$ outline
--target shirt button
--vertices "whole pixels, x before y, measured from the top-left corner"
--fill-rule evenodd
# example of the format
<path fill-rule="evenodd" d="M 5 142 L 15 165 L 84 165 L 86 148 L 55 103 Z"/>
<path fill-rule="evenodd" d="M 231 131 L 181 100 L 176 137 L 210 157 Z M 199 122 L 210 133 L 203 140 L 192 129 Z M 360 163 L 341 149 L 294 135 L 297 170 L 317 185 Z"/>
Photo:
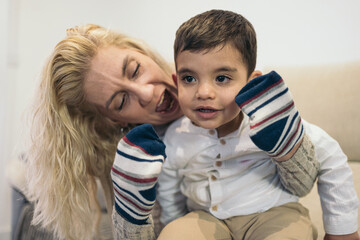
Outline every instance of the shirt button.
<path fill-rule="evenodd" d="M 221 154 L 219 154 L 215 157 L 218 159 L 222 158 L 221 157 Z"/>
<path fill-rule="evenodd" d="M 223 139 L 220 139 L 220 143 L 223 145 L 227 144 L 225 143 L 227 142 Z"/>
<path fill-rule="evenodd" d="M 222 166 L 222 162 L 221 161 L 217 161 L 216 164 L 217 167 L 221 167 Z"/>
<path fill-rule="evenodd" d="M 216 205 L 214 206 L 212 206 L 212 210 L 215 211 L 219 210 L 218 209 L 218 206 Z"/>
<path fill-rule="evenodd" d="M 212 135 L 216 134 L 215 133 L 215 130 L 211 129 L 210 131 L 209 129 L 209 134 Z"/>
<path fill-rule="evenodd" d="M 213 175 L 211 177 L 211 181 L 212 180 L 214 181 L 218 179 Z"/>

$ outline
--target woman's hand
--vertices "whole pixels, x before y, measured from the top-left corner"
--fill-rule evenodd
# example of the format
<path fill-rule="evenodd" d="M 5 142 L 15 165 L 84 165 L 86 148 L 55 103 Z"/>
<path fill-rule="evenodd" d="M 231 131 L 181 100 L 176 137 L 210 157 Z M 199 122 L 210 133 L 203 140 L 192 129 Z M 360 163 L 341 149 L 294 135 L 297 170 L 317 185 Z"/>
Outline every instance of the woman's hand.
<path fill-rule="evenodd" d="M 250 136 L 255 145 L 264 151 L 270 156 L 276 159 L 284 160 L 289 159 L 289 152 L 291 157 L 297 150 L 304 135 L 304 130 L 300 115 L 295 107 L 292 97 L 287 87 L 281 77 L 273 71 L 268 74 L 257 77 L 253 79 L 242 88 L 236 97 L 235 101 L 244 113 L 248 115 L 250 120 Z"/>
<path fill-rule="evenodd" d="M 119 141 L 114 163 L 112 169 L 111 176 L 113 181 L 115 200 L 115 208 L 118 214 L 130 222 L 139 225 L 146 224 L 156 199 L 156 184 L 164 161 L 166 157 L 165 152 L 165 146 L 159 138 L 150 124 L 144 124 L 133 129 L 124 137 Z"/>

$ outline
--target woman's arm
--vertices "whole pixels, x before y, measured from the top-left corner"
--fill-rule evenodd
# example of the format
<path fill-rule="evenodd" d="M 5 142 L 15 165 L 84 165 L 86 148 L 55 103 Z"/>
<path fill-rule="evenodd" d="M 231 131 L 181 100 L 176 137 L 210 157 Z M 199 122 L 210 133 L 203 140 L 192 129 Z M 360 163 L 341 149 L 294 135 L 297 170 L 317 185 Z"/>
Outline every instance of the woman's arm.
<path fill-rule="evenodd" d="M 117 239 L 122 239 L 133 240 L 138 239 L 155 240 L 156 238 L 155 234 L 153 221 L 151 215 L 149 216 L 148 223 L 143 225 L 137 225 L 130 222 L 117 213 L 114 206 L 112 213 L 112 217 L 114 228 L 114 238 Z"/>
<path fill-rule="evenodd" d="M 156 199 L 156 184 L 164 161 L 166 157 L 165 152 L 165 145 L 158 137 L 150 124 L 145 124 L 134 128 L 124 137 L 119 141 L 115 158 L 111 173 L 114 188 L 115 204 L 113 211 L 114 236 L 118 239 L 155 239 L 154 227 L 152 218 L 150 214 L 154 206 Z"/>

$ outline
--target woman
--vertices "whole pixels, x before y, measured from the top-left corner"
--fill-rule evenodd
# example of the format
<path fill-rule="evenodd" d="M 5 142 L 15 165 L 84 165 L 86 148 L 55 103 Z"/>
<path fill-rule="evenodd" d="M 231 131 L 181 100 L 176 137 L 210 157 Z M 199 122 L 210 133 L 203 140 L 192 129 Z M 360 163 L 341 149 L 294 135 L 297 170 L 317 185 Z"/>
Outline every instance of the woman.
<path fill-rule="evenodd" d="M 29 153 L 28 194 L 35 203 L 34 223 L 39 223 L 55 232 L 58 237 L 69 239 L 91 239 L 99 221 L 99 209 L 96 194 L 96 179 L 100 180 L 107 202 L 107 208 L 110 213 L 114 202 L 110 172 L 118 140 L 133 126 L 140 123 L 152 123 L 160 136 L 166 129 L 166 125 L 182 115 L 176 97 L 176 86 L 172 79 L 173 68 L 143 43 L 95 25 L 84 25 L 67 30 L 67 37 L 56 46 L 44 70 L 41 83 L 36 95 L 37 99 L 34 106 L 32 133 L 32 143 Z M 309 180 L 308 192 L 312 186 L 317 173 L 308 165 L 309 171 L 315 172 Z M 315 159 L 312 151 L 309 157 Z"/>

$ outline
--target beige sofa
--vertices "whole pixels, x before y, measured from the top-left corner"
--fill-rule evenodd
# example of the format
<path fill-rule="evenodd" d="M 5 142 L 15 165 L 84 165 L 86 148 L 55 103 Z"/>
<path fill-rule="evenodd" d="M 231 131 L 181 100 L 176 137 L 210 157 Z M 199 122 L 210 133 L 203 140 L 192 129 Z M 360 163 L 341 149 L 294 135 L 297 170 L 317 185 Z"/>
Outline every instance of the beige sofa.
<path fill-rule="evenodd" d="M 358 197 L 360 196 L 360 96 L 360 61 L 348 63 L 327 65 L 311 66 L 281 67 L 269 67 L 264 70 L 264 74 L 271 70 L 275 70 L 282 76 L 289 88 L 293 96 L 296 105 L 302 117 L 308 121 L 321 127 L 329 134 L 338 141 L 343 150 L 348 157 L 350 166 L 353 172 L 353 176 Z M 323 239 L 324 233 L 322 218 L 322 212 L 319 198 L 316 185 L 309 194 L 300 200 L 310 211 L 310 215 L 318 230 L 319 234 L 318 239 Z"/>

